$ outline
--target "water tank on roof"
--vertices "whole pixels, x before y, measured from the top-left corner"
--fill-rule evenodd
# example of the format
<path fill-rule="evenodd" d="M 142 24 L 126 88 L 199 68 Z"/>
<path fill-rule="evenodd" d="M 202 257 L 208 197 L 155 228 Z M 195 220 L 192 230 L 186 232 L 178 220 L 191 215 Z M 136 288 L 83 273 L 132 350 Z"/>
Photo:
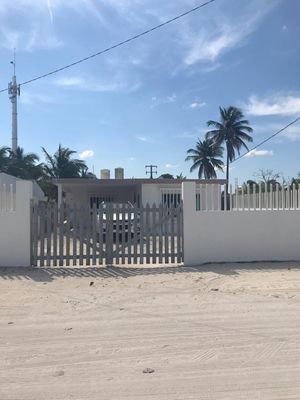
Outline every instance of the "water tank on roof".
<path fill-rule="evenodd" d="M 124 169 L 120 167 L 116 168 L 115 169 L 115 179 L 124 179 Z"/>
<path fill-rule="evenodd" d="M 110 170 L 108 169 L 101 169 L 100 174 L 100 178 L 103 179 L 110 179 Z"/>

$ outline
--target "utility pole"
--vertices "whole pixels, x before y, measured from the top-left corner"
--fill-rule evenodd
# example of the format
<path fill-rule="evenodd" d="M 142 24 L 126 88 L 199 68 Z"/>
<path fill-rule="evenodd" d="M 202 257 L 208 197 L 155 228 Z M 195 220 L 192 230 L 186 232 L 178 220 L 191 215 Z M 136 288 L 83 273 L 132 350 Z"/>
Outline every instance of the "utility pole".
<path fill-rule="evenodd" d="M 17 118 L 17 98 L 20 94 L 20 85 L 17 84 L 16 77 L 16 63 L 15 50 L 14 52 L 14 59 L 10 62 L 13 66 L 13 73 L 12 80 L 8 85 L 8 92 L 9 98 L 12 104 L 12 151 L 15 153 L 17 149 L 18 145 Z"/>
<path fill-rule="evenodd" d="M 157 174 L 157 165 L 147 165 L 145 166 L 146 170 L 146 175 L 149 174 L 150 174 L 150 179 L 153 179 L 153 174 Z"/>

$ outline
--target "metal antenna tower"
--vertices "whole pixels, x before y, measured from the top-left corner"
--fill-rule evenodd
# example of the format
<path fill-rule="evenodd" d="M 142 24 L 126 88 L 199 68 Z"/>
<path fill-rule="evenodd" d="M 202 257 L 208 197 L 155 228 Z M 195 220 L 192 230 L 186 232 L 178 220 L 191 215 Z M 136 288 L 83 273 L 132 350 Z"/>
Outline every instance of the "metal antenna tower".
<path fill-rule="evenodd" d="M 157 165 L 147 165 L 145 166 L 146 170 L 146 174 L 150 174 L 150 179 L 153 179 L 153 174 L 157 174 Z"/>
<path fill-rule="evenodd" d="M 10 100 L 12 104 L 12 152 L 16 152 L 18 145 L 17 121 L 17 98 L 20 94 L 20 85 L 17 84 L 16 77 L 16 64 L 15 49 L 14 51 L 14 57 L 13 61 L 9 62 L 13 65 L 13 73 L 12 80 L 8 85 L 8 95 Z"/>

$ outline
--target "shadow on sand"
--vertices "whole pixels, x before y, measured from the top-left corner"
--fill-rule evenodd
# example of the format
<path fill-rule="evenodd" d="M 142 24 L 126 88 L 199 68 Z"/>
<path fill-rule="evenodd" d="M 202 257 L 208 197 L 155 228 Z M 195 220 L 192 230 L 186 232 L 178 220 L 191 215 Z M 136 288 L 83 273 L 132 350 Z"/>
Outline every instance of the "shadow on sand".
<path fill-rule="evenodd" d="M 295 261 L 279 262 L 269 262 L 233 263 L 210 263 L 197 266 L 185 266 L 181 265 L 163 266 L 109 266 L 105 267 L 101 266 L 85 267 L 34 267 L 28 268 L 22 267 L 6 268 L 4 267 L 0 268 L 0 279 L 5 280 L 32 280 L 38 282 L 49 282 L 61 278 L 74 277 L 78 278 L 82 277 L 93 278 L 129 278 L 137 276 L 158 275 L 165 274 L 198 273 L 211 272 L 222 275 L 239 275 L 239 271 L 253 271 L 257 270 L 262 271 L 277 270 L 300 269 L 300 262 Z"/>

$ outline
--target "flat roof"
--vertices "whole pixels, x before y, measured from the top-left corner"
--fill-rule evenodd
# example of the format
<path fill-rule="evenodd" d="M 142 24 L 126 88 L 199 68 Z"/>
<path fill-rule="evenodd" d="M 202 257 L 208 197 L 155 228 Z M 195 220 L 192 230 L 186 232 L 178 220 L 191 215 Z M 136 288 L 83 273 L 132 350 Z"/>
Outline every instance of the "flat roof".
<path fill-rule="evenodd" d="M 202 179 L 162 179 L 157 178 L 153 179 L 138 178 L 126 179 L 109 179 L 87 178 L 66 178 L 62 179 L 53 179 L 52 182 L 56 185 L 62 184 L 63 185 L 77 185 L 82 184 L 94 186 L 94 185 L 101 186 L 127 186 L 145 184 L 164 184 L 169 185 L 180 184 L 184 182 L 194 182 L 197 184 L 225 184 L 227 183 L 226 179 L 212 179 L 208 180 Z"/>

